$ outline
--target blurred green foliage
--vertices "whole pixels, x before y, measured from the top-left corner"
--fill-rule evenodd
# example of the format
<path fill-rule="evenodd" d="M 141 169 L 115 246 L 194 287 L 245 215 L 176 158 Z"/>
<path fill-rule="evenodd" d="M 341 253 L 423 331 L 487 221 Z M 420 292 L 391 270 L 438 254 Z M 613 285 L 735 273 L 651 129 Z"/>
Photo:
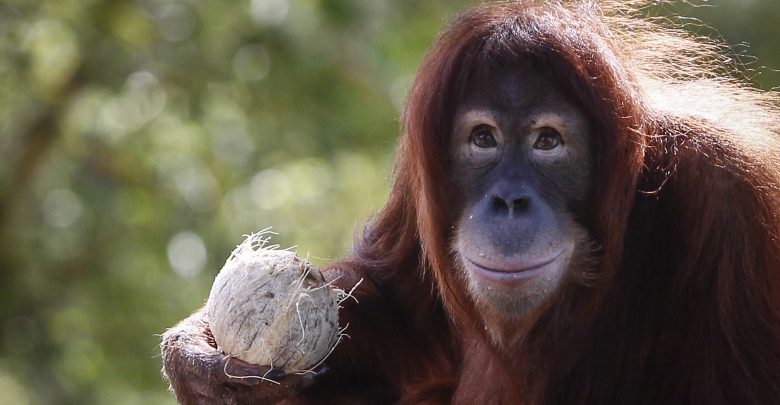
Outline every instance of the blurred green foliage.
<path fill-rule="evenodd" d="M 387 194 L 402 102 L 417 64 L 441 27 L 470 1 L 360 0 L 254 0 L 234 1 L 160 0 L 0 0 L 0 297 L 0 404 L 138 404 L 173 403 L 160 376 L 159 334 L 205 301 L 212 280 L 233 246 L 246 234 L 272 225 L 279 235 L 274 242 L 293 245 L 319 265 L 347 253 L 354 232 L 381 206 Z M 719 0 L 716 7 L 686 7 L 681 13 L 699 16 L 732 43 L 749 42 L 760 66 L 780 67 L 780 3 L 773 0 Z M 764 89 L 779 85 L 780 75 L 768 68 L 749 74 Z"/>

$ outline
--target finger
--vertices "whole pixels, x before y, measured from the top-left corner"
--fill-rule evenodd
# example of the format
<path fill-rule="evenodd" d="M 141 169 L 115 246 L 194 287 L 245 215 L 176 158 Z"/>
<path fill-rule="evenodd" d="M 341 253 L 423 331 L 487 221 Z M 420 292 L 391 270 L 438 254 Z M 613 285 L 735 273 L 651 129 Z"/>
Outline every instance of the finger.
<path fill-rule="evenodd" d="M 268 370 L 264 376 L 266 378 L 278 382 L 286 378 L 287 376 L 286 372 L 283 369 L 279 368 L 272 368 Z"/>
<path fill-rule="evenodd" d="M 330 371 L 329 365 L 325 364 L 321 364 L 313 370 L 317 377 L 324 375 Z"/>

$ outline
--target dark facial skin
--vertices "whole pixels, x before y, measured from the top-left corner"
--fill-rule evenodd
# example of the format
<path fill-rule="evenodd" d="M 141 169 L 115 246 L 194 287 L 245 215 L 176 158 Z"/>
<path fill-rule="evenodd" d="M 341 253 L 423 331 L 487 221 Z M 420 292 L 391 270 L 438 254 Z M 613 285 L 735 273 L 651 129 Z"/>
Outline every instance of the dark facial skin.
<path fill-rule="evenodd" d="M 592 180 L 591 124 L 587 116 L 571 97 L 566 97 L 549 79 L 535 72 L 516 69 L 494 72 L 472 82 L 456 112 L 451 144 L 457 189 L 464 210 L 458 220 L 453 248 L 472 298 L 483 313 L 508 320 L 527 319 L 546 307 L 565 283 L 574 253 L 587 247 L 588 232 L 575 221 L 574 213 L 587 202 Z"/>

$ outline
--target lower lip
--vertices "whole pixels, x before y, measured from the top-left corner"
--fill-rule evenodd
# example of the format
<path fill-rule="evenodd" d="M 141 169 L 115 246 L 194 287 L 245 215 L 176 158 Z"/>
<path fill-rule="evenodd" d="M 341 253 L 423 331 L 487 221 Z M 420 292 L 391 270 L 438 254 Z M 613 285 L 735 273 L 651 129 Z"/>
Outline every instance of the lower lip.
<path fill-rule="evenodd" d="M 560 256 L 560 252 L 558 255 L 547 261 L 519 270 L 498 270 L 484 267 L 466 258 L 465 261 L 468 267 L 479 276 L 490 281 L 503 283 L 520 282 L 526 281 L 546 272 L 554 267 L 554 264 Z"/>

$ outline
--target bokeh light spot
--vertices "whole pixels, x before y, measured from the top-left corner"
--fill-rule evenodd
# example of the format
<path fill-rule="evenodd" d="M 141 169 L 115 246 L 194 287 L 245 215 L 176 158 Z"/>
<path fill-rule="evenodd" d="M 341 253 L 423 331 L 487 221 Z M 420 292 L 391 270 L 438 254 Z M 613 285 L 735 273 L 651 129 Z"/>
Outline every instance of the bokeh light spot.
<path fill-rule="evenodd" d="M 79 197 L 73 191 L 66 189 L 58 189 L 48 193 L 42 204 L 42 208 L 45 221 L 49 224 L 55 227 L 62 228 L 68 227 L 77 221 L 81 217 L 83 210 L 83 205 Z"/>
<path fill-rule="evenodd" d="M 279 25 L 284 22 L 289 12 L 290 6 L 289 0 L 252 0 L 250 6 L 250 15 L 255 22 L 261 25 Z"/>
<path fill-rule="evenodd" d="M 46 19 L 36 22 L 30 29 L 24 39 L 24 44 L 30 54 L 32 77 L 40 85 L 42 89 L 55 90 L 67 81 L 80 63 L 80 57 L 77 39 L 71 29 L 59 21 Z"/>
<path fill-rule="evenodd" d="M 289 201 L 292 196 L 292 189 L 289 178 L 284 172 L 274 169 L 268 169 L 259 173 L 251 180 L 250 187 L 252 197 L 255 202 L 260 208 L 268 210 L 275 209 L 280 207 Z"/>
<path fill-rule="evenodd" d="M 167 252 L 168 259 L 171 266 L 175 273 L 184 278 L 191 278 L 196 276 L 202 272 L 207 260 L 207 253 L 205 245 L 201 238 L 193 232 L 189 231 L 183 231 L 176 234 L 170 241 L 168 245 Z"/>
<path fill-rule="evenodd" d="M 174 174 L 174 181 L 180 193 L 189 206 L 194 209 L 201 212 L 206 212 L 214 209 L 220 198 L 220 190 L 219 185 L 209 169 L 203 165 L 193 164 Z"/>

